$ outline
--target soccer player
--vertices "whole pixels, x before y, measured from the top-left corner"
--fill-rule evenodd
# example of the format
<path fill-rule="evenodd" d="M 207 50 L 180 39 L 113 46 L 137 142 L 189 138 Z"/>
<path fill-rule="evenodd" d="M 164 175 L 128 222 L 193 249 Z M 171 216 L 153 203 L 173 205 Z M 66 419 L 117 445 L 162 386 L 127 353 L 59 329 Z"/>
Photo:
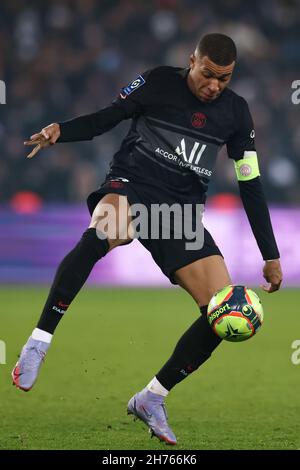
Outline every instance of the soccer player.
<path fill-rule="evenodd" d="M 208 186 L 219 149 L 226 143 L 229 158 L 233 160 L 243 204 L 264 262 L 263 275 L 269 285 L 260 286 L 269 294 L 279 289 L 282 279 L 279 255 L 261 182 L 254 138 L 254 126 L 246 101 L 227 87 L 230 81 L 236 62 L 236 46 L 229 36 L 215 33 L 203 36 L 190 58 L 189 68 L 162 66 L 145 72 L 122 90 L 118 98 L 109 106 L 95 113 L 79 117 L 66 122 L 50 124 L 24 144 L 35 146 L 29 157 L 34 156 L 39 150 L 56 143 L 89 140 L 108 131 L 124 119 L 132 118 L 132 125 L 119 150 L 114 156 L 110 169 L 102 186 L 88 197 L 87 202 L 91 217 L 91 223 L 78 243 L 59 265 L 48 297 L 38 323 L 24 347 L 12 374 L 14 384 L 22 390 L 30 390 L 37 378 L 42 361 L 50 345 L 54 331 L 69 306 L 86 281 L 96 262 L 117 246 L 131 242 L 132 238 L 129 229 L 132 218 L 127 208 L 138 202 L 149 208 L 152 204 L 204 204 Z M 207 306 L 214 292 L 232 283 L 222 255 L 208 231 L 204 228 L 204 240 L 202 248 L 186 250 L 186 237 L 166 239 L 140 239 L 141 243 L 149 250 L 155 261 L 171 282 L 179 285 L 191 295 L 200 309 L 201 315 L 180 338 L 170 358 L 145 388 L 129 400 L 128 411 L 146 423 L 155 436 L 170 444 L 176 444 L 176 438 L 168 423 L 164 401 L 170 390 L 204 363 L 221 341 L 211 329 L 206 318 Z M 122 210 L 122 216 L 116 224 L 116 236 L 106 237 L 98 229 L 106 213 L 107 203 L 118 213 Z"/>

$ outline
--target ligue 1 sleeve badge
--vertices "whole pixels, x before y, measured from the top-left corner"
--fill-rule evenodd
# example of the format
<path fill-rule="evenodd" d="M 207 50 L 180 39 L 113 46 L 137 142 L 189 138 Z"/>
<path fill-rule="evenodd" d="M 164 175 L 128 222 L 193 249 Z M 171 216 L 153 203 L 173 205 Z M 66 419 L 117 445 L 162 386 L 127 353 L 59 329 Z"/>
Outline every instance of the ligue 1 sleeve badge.
<path fill-rule="evenodd" d="M 140 75 L 126 87 L 122 88 L 120 95 L 121 98 L 124 99 L 138 88 L 146 83 L 146 82 L 142 75 Z"/>
<path fill-rule="evenodd" d="M 206 122 L 206 115 L 201 112 L 197 112 L 193 113 L 191 121 L 192 126 L 196 128 L 202 128 L 205 126 Z"/>

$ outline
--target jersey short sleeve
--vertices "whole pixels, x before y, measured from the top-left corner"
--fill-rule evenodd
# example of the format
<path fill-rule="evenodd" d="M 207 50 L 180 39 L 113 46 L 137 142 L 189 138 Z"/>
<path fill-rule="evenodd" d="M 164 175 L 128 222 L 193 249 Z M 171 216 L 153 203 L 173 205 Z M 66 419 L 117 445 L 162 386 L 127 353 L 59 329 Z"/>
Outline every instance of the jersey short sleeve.
<path fill-rule="evenodd" d="M 255 151 L 255 133 L 253 121 L 247 102 L 243 98 L 239 97 L 239 99 L 236 105 L 235 117 L 236 123 L 236 131 L 232 136 L 227 143 L 227 150 L 229 158 L 237 161 L 243 158 L 245 151 Z"/>

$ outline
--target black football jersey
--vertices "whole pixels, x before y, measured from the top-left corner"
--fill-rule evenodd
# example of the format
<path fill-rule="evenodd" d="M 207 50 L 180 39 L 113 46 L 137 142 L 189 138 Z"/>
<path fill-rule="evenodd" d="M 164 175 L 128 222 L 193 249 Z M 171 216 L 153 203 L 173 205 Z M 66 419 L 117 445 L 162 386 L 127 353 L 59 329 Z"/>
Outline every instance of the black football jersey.
<path fill-rule="evenodd" d="M 246 101 L 231 90 L 226 88 L 217 99 L 208 103 L 200 101 L 190 90 L 187 84 L 188 69 L 163 66 L 146 72 L 122 90 L 119 97 L 114 104 L 123 108 L 127 117 L 132 117 L 132 124 L 128 134 L 124 140 L 120 150 L 114 157 L 111 168 L 112 173 L 124 173 L 128 172 L 141 181 L 147 181 L 169 190 L 174 190 L 177 194 L 196 195 L 205 194 L 213 172 L 218 153 L 221 147 L 226 144 L 229 157 L 235 160 L 243 158 L 244 151 L 255 151 L 253 123 Z"/>
<path fill-rule="evenodd" d="M 61 124 L 61 142 L 90 139 L 107 131 L 123 120 L 133 118 L 129 132 L 123 141 L 120 149 L 114 156 L 111 164 L 110 173 L 117 176 L 124 176 L 159 187 L 180 196 L 195 198 L 200 202 L 205 200 L 205 194 L 213 172 L 218 152 L 222 146 L 226 143 L 229 157 L 235 160 L 243 158 L 244 151 L 255 151 L 253 123 L 246 101 L 227 87 L 216 100 L 208 103 L 200 101 L 190 90 L 187 84 L 188 69 L 168 66 L 161 66 L 146 72 L 122 89 L 118 98 L 109 107 L 79 119 L 78 137 L 74 140 L 74 133 L 77 119 Z M 69 137 L 68 128 L 73 131 Z"/>

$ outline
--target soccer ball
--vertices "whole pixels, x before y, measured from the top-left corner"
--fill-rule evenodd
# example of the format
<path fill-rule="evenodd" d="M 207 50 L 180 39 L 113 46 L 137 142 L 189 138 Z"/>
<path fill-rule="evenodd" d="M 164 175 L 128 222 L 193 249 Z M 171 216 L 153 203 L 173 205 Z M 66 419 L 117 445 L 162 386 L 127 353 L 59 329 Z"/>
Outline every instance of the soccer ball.
<path fill-rule="evenodd" d="M 245 286 L 233 285 L 229 285 L 218 291 L 209 302 L 207 315 L 208 321 L 213 330 L 219 337 L 228 341 L 237 342 L 243 341 L 248 339 L 254 335 L 262 325 L 263 319 L 263 310 L 261 302 L 259 298 L 255 292 Z"/>

